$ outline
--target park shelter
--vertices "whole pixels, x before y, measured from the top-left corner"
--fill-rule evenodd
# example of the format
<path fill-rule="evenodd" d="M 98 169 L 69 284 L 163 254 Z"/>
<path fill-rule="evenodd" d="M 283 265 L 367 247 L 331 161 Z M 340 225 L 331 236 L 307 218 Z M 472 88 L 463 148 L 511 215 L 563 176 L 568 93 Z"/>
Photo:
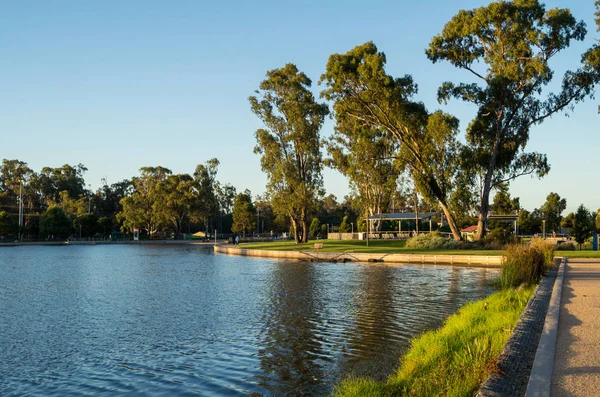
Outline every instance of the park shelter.
<path fill-rule="evenodd" d="M 419 212 L 418 214 L 410 212 L 406 212 L 404 213 L 384 213 L 373 215 L 368 217 L 369 223 L 369 230 L 373 229 L 372 228 L 372 222 L 380 220 L 398 221 L 398 232 L 402 234 L 402 220 L 408 221 L 425 220 L 430 220 L 430 232 L 431 230 L 431 218 L 437 214 L 437 212 Z"/>

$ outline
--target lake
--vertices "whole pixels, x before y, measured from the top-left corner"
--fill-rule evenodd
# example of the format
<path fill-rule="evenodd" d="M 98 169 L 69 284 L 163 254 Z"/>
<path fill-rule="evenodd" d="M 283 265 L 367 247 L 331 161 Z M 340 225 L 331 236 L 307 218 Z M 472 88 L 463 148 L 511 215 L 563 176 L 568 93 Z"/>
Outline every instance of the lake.
<path fill-rule="evenodd" d="M 496 270 L 459 267 L 344 263 L 314 263 L 231 256 L 213 254 L 212 247 L 149 245 L 98 245 L 92 246 L 0 247 L 0 389 L 3 395 L 120 395 L 124 393 L 144 395 L 328 395 L 335 384 L 351 374 L 384 380 L 395 368 L 410 339 L 428 329 L 439 327 L 448 316 L 469 301 L 479 299 L 493 292 L 492 282 L 499 276 Z"/>

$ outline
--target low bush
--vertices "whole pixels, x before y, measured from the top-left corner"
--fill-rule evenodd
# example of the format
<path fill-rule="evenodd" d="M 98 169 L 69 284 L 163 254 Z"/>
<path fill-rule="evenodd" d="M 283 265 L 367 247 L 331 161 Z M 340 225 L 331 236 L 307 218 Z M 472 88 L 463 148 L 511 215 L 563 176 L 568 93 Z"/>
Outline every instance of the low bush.
<path fill-rule="evenodd" d="M 554 249 L 549 243 L 533 241 L 530 245 L 522 245 L 520 244 L 507 246 L 502 266 L 502 272 L 500 280 L 502 288 L 510 288 L 517 287 L 521 285 L 531 285 L 539 282 L 546 269 L 553 265 Z"/>
<path fill-rule="evenodd" d="M 411 249 L 458 249 L 459 245 L 457 241 L 442 237 L 438 232 L 434 232 L 426 234 L 418 235 L 407 240 L 405 247 Z"/>
<path fill-rule="evenodd" d="M 569 241 L 565 242 L 563 242 L 557 245 L 556 250 L 567 251 L 574 251 L 576 250 L 576 246 L 573 242 Z"/>
<path fill-rule="evenodd" d="M 547 267 L 551 267 L 554 261 L 554 257 L 555 245 L 549 243 L 542 239 L 538 238 L 533 238 L 530 242 L 530 247 L 537 250 L 541 251 L 544 257 L 545 265 Z"/>

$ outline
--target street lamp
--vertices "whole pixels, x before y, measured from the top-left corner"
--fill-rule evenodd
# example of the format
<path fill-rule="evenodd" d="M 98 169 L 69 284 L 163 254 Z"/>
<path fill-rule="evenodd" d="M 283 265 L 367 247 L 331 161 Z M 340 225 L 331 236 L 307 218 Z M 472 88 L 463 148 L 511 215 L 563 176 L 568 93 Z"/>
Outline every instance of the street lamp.
<path fill-rule="evenodd" d="M 24 181 L 20 180 L 19 202 L 19 217 L 18 222 L 19 220 L 18 240 L 22 242 L 23 236 L 22 234 L 23 222 L 24 209 L 23 204 L 23 182 Z"/>
<path fill-rule="evenodd" d="M 546 220 L 544 219 L 542 220 L 543 224 L 543 239 L 545 239 L 546 238 L 545 233 L 545 226 Z"/>
<path fill-rule="evenodd" d="M 352 235 L 353 233 L 353 224 L 351 221 L 351 225 Z"/>
<path fill-rule="evenodd" d="M 260 232 L 260 207 L 257 207 L 257 233 L 259 236 Z"/>

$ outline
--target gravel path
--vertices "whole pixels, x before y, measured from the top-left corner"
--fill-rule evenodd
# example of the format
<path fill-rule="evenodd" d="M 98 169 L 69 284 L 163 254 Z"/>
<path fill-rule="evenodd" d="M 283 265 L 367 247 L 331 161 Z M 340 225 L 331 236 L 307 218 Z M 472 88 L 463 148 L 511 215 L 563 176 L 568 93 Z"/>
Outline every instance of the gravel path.
<path fill-rule="evenodd" d="M 600 261 L 569 259 L 563 286 L 556 352 L 554 363 L 552 381 L 552 396 L 556 397 L 569 396 L 600 396 Z"/>

